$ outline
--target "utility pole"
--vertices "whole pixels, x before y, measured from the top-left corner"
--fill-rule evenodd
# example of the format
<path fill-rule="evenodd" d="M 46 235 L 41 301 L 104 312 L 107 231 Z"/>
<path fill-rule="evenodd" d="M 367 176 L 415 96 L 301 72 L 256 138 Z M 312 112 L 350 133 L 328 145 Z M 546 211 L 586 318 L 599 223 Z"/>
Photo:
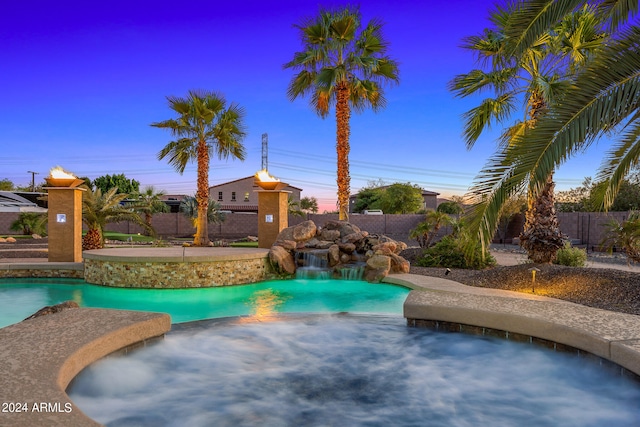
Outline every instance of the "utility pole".
<path fill-rule="evenodd" d="M 263 132 L 262 137 L 262 170 L 267 170 L 268 168 L 268 134 Z"/>
<path fill-rule="evenodd" d="M 35 192 L 35 175 L 40 173 L 32 171 L 31 171 L 26 172 L 32 174 L 31 185 L 31 192 Z"/>

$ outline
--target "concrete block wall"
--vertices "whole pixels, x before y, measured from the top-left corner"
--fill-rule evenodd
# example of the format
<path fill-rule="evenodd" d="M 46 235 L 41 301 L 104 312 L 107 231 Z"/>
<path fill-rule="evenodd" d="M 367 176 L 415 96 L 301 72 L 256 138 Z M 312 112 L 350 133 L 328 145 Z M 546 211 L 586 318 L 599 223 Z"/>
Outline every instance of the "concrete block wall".
<path fill-rule="evenodd" d="M 559 212 L 558 217 L 561 231 L 571 239 L 588 248 L 598 250 L 606 233 L 606 223 L 612 219 L 623 221 L 628 218 L 629 212 L 596 213 L 592 212 Z M 424 219 L 424 215 L 418 214 L 394 215 L 350 215 L 350 222 L 371 233 L 384 234 L 392 238 L 413 245 L 417 243 L 408 237 L 411 230 Z M 250 235 L 258 236 L 258 216 L 254 214 L 237 214 L 227 214 L 224 223 L 208 225 L 211 239 L 239 239 Z M 152 223 L 161 237 L 190 237 L 196 232 L 190 221 L 181 213 L 163 213 L 154 215 Z M 308 219 L 312 220 L 320 227 L 330 220 L 338 220 L 338 214 L 310 214 L 303 217 L 289 216 L 289 225 L 295 225 Z M 0 236 L 16 233 L 9 229 L 11 223 L 18 218 L 19 212 L 0 212 Z M 109 224 L 106 230 L 126 233 L 142 233 L 142 228 L 132 223 L 124 222 L 117 224 Z M 523 226 L 523 218 L 518 218 L 510 223 L 506 235 L 506 242 L 520 234 Z M 450 227 L 443 227 L 438 234 L 437 239 L 451 232 Z M 496 239 L 500 239 L 501 235 L 497 232 Z"/>
<path fill-rule="evenodd" d="M 18 219 L 19 213 L 17 212 L 0 212 L 0 236 L 8 234 L 16 234 L 15 231 L 10 230 L 10 227 L 13 222 Z"/>

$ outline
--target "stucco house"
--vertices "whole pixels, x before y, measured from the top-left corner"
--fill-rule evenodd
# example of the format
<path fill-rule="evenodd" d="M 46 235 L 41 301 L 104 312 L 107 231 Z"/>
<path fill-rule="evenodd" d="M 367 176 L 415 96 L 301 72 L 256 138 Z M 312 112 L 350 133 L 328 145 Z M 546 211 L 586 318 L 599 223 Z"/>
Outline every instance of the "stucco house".
<path fill-rule="evenodd" d="M 258 212 L 258 195 L 257 191 L 261 189 L 256 185 L 254 176 L 246 177 L 209 187 L 209 197 L 221 205 L 221 210 L 235 212 Z M 300 202 L 302 189 L 289 185 L 282 190 L 291 192 L 291 197 L 293 201 Z"/>

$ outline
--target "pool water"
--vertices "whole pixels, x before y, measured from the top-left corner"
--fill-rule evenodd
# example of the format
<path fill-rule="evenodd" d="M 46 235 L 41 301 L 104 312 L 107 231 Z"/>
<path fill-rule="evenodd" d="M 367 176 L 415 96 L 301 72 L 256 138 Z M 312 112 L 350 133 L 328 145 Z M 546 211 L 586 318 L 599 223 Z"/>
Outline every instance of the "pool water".
<path fill-rule="evenodd" d="M 69 300 L 75 301 L 82 307 L 107 308 L 170 313 L 173 323 L 223 317 L 247 315 L 259 317 L 267 317 L 277 313 L 312 312 L 340 312 L 401 314 L 403 303 L 410 290 L 405 287 L 386 284 L 371 284 L 361 281 L 325 280 L 314 280 L 300 279 L 262 282 L 248 285 L 189 289 L 145 289 L 115 288 L 92 285 L 78 279 L 0 279 L 0 328 L 18 322 L 44 307 Z"/>
<path fill-rule="evenodd" d="M 463 427 L 489 426 L 584 427 L 606 426 L 627 427 L 640 425 L 640 389 L 635 382 L 611 374 L 599 366 L 571 354 L 555 353 L 539 347 L 496 339 L 406 327 L 406 321 L 400 316 L 344 315 L 280 315 L 287 321 L 249 322 L 245 319 L 223 319 L 179 325 L 165 337 L 164 341 L 121 357 L 108 358 L 92 365 L 76 377 L 68 393 L 78 407 L 95 420 L 108 426 L 398 426 Z"/>

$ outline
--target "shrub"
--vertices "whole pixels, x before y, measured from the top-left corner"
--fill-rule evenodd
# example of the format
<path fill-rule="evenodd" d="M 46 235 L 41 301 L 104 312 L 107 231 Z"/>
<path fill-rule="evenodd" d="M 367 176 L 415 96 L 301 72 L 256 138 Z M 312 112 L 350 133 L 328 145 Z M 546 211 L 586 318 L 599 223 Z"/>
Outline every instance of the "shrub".
<path fill-rule="evenodd" d="M 479 243 L 474 246 L 471 254 L 465 254 L 465 243 L 463 239 L 453 237 L 450 235 L 444 237 L 437 243 L 433 246 L 425 250 L 422 256 L 416 262 L 417 266 L 428 267 L 459 268 L 466 269 L 481 269 L 496 265 L 495 258 L 488 253 L 482 258 L 482 249 Z"/>
<path fill-rule="evenodd" d="M 48 218 L 46 214 L 31 212 L 21 212 L 17 220 L 12 223 L 10 227 L 10 230 L 22 232 L 23 235 L 29 235 L 33 234 L 46 235 Z"/>
<path fill-rule="evenodd" d="M 578 248 L 572 247 L 571 246 L 570 242 L 565 242 L 564 247 L 558 250 L 556 259 L 553 264 L 555 264 L 573 267 L 583 267 L 586 265 L 587 255 L 586 250 Z"/>

